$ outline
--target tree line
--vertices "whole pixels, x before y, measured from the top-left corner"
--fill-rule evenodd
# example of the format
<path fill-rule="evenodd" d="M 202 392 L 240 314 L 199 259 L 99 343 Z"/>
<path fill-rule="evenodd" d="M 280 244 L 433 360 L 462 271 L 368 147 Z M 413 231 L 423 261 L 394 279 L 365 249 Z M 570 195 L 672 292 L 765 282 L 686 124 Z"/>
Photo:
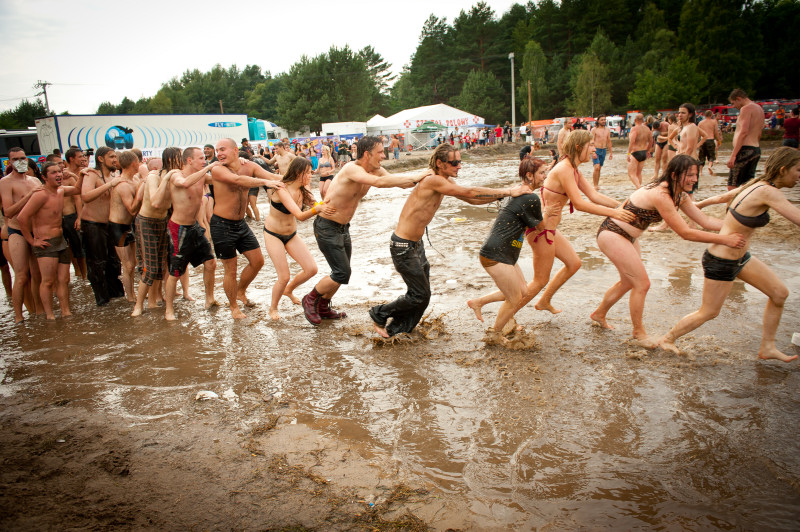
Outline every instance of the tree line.
<path fill-rule="evenodd" d="M 117 105 L 105 101 L 98 107 L 97 114 L 162 113 L 240 113 L 273 121 L 291 130 L 320 131 L 322 122 L 365 121 L 377 113 L 387 116 L 403 109 L 442 102 L 485 117 L 489 124 L 511 120 L 511 66 L 508 55 L 513 51 L 517 123 L 527 119 L 530 86 L 530 117 L 541 119 L 571 114 L 594 115 L 637 109 L 648 112 L 675 107 L 685 101 L 700 103 L 725 102 L 731 89 L 741 87 L 757 98 L 795 97 L 800 80 L 800 59 L 791 43 L 800 12 L 800 0 L 561 0 L 541 0 L 515 5 L 499 16 L 483 1 L 459 13 L 451 21 L 431 15 L 423 25 L 416 50 L 397 78 L 391 75 L 391 67 L 371 45 L 357 51 L 334 47 L 313 58 L 304 56 L 286 72 L 273 75 L 256 65 L 223 67 L 218 64 L 206 73 L 194 69 L 164 83 L 156 94 L 134 102 L 126 97 Z M 0 128 L 4 126 L 12 111 L 0 114 Z"/>

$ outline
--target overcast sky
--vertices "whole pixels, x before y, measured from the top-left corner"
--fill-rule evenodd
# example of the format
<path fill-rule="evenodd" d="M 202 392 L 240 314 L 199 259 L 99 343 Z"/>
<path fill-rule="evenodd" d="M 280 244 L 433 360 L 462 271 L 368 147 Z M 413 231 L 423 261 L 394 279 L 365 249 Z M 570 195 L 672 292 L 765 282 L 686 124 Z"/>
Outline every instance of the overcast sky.
<path fill-rule="evenodd" d="M 155 94 L 162 83 L 190 69 L 209 70 L 218 63 L 223 66 L 255 64 L 274 74 L 285 72 L 303 55 L 314 56 L 325 52 L 331 47 L 348 45 L 355 51 L 369 44 L 390 63 L 394 72 L 399 72 L 415 51 L 423 24 L 430 14 L 446 18 L 450 24 L 461 10 L 468 11 L 477 1 L 438 0 L 434 1 L 412 0 L 274 2 L 250 0 L 227 1 L 137 0 L 131 2 L 79 0 L 75 3 L 51 0 L 0 0 L 1 33 L 6 51 L 0 76 L 0 111 L 16 107 L 23 98 L 35 99 L 37 80 L 53 83 L 47 90 L 51 110 L 76 114 L 93 114 L 102 101 L 118 104 L 125 95 L 133 100 Z M 510 0 L 487 0 L 498 18 L 516 2 Z"/>

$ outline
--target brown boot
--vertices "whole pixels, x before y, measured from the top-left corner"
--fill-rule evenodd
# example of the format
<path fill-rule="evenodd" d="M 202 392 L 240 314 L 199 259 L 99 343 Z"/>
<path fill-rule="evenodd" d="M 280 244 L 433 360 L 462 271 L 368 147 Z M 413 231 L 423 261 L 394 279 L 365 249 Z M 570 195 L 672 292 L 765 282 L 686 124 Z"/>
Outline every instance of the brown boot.
<path fill-rule="evenodd" d="M 318 325 L 321 323 L 321 318 L 318 309 L 321 300 L 321 296 L 314 287 L 311 292 L 302 298 L 302 304 L 304 312 L 306 318 L 311 324 Z"/>
<path fill-rule="evenodd" d="M 325 319 L 333 319 L 333 320 L 345 318 L 347 313 L 343 312 L 338 312 L 332 309 L 330 305 L 331 300 L 320 296 L 318 300 L 318 304 L 317 308 L 319 317 Z"/>

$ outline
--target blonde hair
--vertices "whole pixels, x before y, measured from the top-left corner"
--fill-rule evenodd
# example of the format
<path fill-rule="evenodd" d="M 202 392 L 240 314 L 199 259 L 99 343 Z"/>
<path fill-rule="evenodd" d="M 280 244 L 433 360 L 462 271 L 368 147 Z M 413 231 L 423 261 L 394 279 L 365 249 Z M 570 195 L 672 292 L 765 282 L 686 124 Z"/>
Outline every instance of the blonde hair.
<path fill-rule="evenodd" d="M 591 133 L 585 130 L 574 130 L 568 134 L 568 135 L 564 142 L 562 157 L 568 158 L 573 166 L 577 169 L 578 163 L 577 161 L 584 147 L 590 142 L 592 137 Z"/>
<path fill-rule="evenodd" d="M 775 150 L 771 156 L 767 159 L 764 170 L 764 174 L 760 177 L 753 180 L 753 182 L 760 181 L 766 181 L 772 183 L 781 176 L 784 169 L 788 169 L 800 163 L 800 151 L 794 148 L 783 146 Z"/>

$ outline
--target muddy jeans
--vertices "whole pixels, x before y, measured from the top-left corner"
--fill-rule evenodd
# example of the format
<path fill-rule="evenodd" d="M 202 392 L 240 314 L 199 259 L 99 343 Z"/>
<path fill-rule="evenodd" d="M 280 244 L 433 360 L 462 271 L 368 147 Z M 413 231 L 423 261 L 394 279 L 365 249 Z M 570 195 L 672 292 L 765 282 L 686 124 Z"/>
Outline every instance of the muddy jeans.
<path fill-rule="evenodd" d="M 380 326 L 385 326 L 390 337 L 403 332 L 411 332 L 420 321 L 429 303 L 431 295 L 429 275 L 430 267 L 426 257 L 422 240 L 417 242 L 401 239 L 392 233 L 390 245 L 390 251 L 395 268 L 402 277 L 408 288 L 407 293 L 390 303 L 376 306 L 370 310 L 370 315 L 373 321 Z M 386 325 L 390 317 L 392 321 Z"/>
<path fill-rule="evenodd" d="M 121 264 L 109 232 L 108 224 L 92 222 L 84 220 L 81 226 L 82 240 L 87 266 L 87 276 L 92 288 L 98 307 L 108 304 L 111 298 L 124 297 L 124 289 L 120 279 L 121 271 Z"/>

